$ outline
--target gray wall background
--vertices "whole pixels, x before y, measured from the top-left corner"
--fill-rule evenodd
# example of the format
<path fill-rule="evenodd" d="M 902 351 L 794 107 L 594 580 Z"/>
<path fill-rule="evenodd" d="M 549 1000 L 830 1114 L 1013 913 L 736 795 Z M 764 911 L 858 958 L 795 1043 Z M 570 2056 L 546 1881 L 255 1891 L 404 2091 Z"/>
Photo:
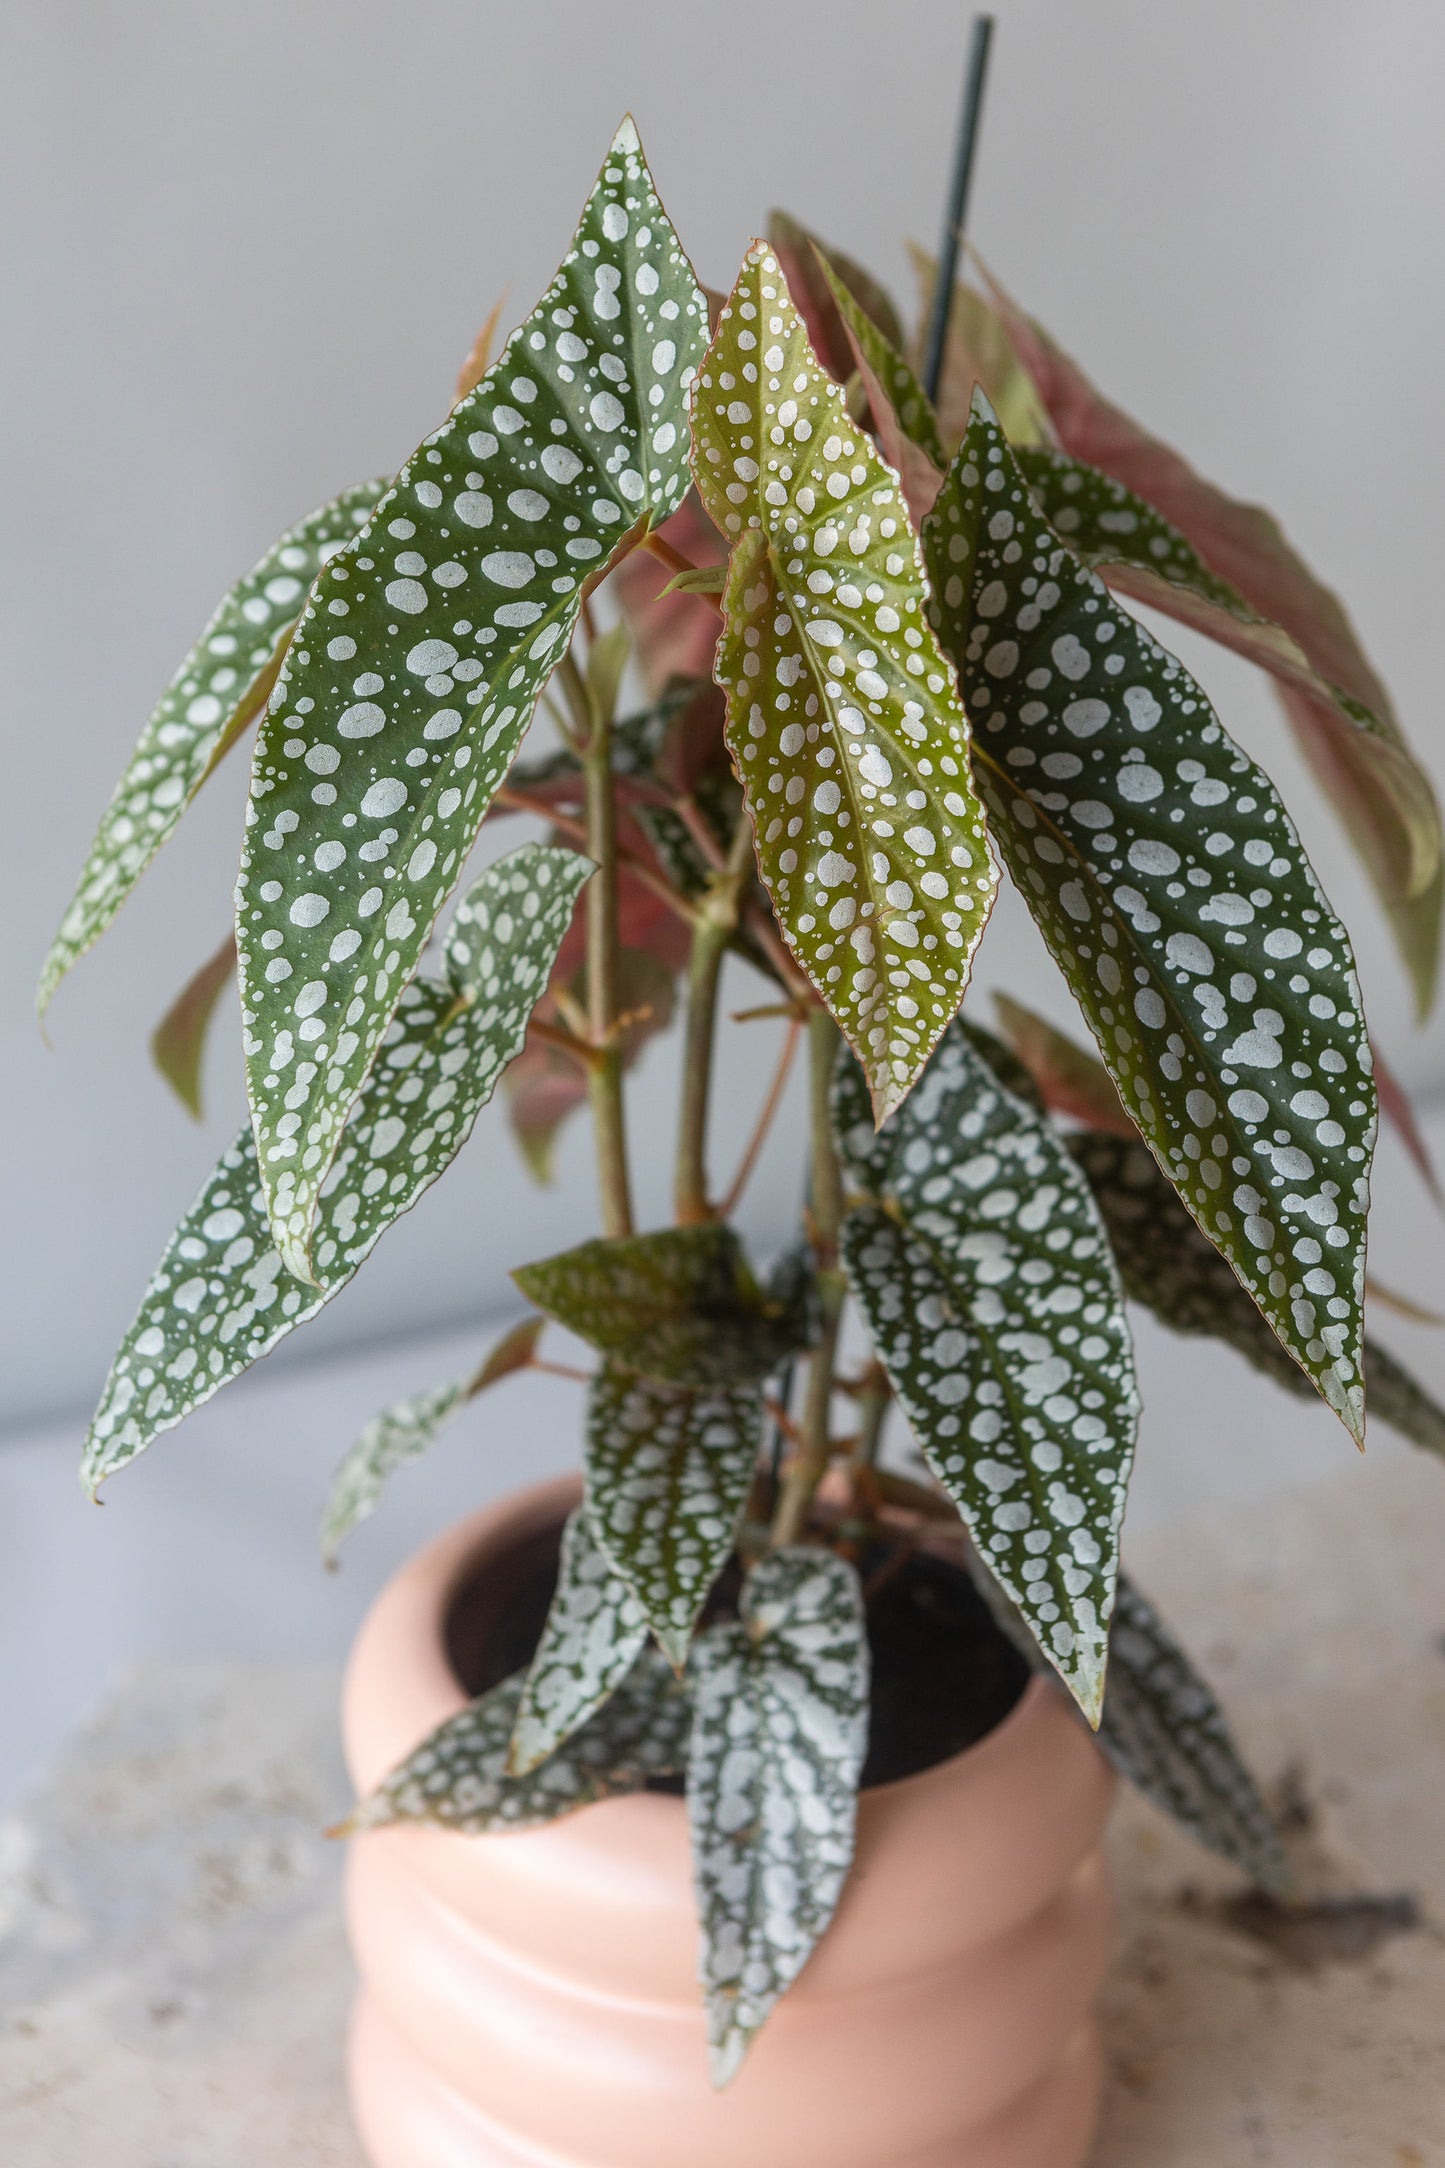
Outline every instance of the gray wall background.
<path fill-rule="evenodd" d="M 288 523 L 342 484 L 395 465 L 436 420 L 478 323 L 505 288 L 514 322 L 546 283 L 621 112 L 634 110 L 659 184 L 703 278 L 721 287 L 777 200 L 906 288 L 904 236 L 932 239 L 948 155 L 968 11 L 936 0 L 730 0 L 730 5 L 422 0 L 11 0 L 0 26 L 4 697 L 3 1048 L 5 1280 L 0 1313 L 0 1423 L 85 1408 L 166 1236 L 242 1112 L 234 1014 L 216 1032 L 207 1123 L 189 1126 L 146 1063 L 149 1026 L 225 930 L 245 762 L 212 784 L 107 940 L 60 993 L 45 1050 L 28 1014 L 34 975 L 102 806 L 150 702 L 226 584 Z M 1003 276 L 1110 391 L 1227 485 L 1265 500 L 1348 603 L 1424 755 L 1440 775 L 1440 577 L 1445 558 L 1445 292 L 1441 276 L 1445 14 L 1436 0 L 1175 0 L 996 0 L 1000 31 L 972 231 Z M 458 1169 L 386 1243 L 348 1296 L 277 1363 L 497 1305 L 508 1266 L 591 1227 L 585 1134 L 571 1136 L 555 1191 L 531 1189 L 492 1109 Z M 1445 1027 L 1420 1036 L 1370 898 L 1252 672 L 1176 638 L 1236 730 L 1295 804 L 1329 891 L 1356 931 L 1375 1030 L 1425 1098 L 1445 1085 Z M 1003 913 L 981 973 L 1067 1014 L 1057 982 L 1018 912 Z M 745 1127 L 769 1050 L 760 1036 L 735 1049 L 721 1096 L 719 1163 Z M 784 1134 L 761 1183 L 758 1239 L 782 1235 L 794 1184 Z M 633 1095 L 639 1144 L 669 1116 L 671 1059 L 659 1049 Z M 663 1169 L 642 1184 L 660 1205 Z"/>

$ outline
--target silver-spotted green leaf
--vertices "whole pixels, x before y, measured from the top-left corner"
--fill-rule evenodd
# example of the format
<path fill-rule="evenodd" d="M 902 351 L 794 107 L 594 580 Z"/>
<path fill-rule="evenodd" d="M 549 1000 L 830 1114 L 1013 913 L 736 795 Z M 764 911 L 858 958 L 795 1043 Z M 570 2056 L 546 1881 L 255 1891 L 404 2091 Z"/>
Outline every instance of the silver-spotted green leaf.
<path fill-rule="evenodd" d="M 1043 1115 L 1007 1089 L 960 1025 L 944 1040 L 910 1101 L 879 1138 L 872 1137 L 861 1090 L 843 1070 L 834 1102 L 846 1181 L 875 1199 L 850 1211 L 843 1229 L 844 1263 L 878 1351 L 928 1464 L 958 1506 L 983 1557 L 1092 1723 L 1099 1720 L 1122 1517 L 1140 1405 L 1121 1286 L 1091 1189 Z"/>
<path fill-rule="evenodd" d="M 413 1204 L 454 1158 L 507 1063 L 522 1046 L 531 1009 L 542 992 L 591 863 L 568 851 L 528 844 L 487 869 L 458 908 L 446 942 L 444 980 L 416 979 L 405 991 L 382 1052 L 350 1121 L 325 1191 L 315 1255 L 319 1284 L 301 1283 L 288 1274 L 270 1238 L 251 1129 L 242 1130 L 172 1238 L 112 1366 L 86 1445 L 81 1475 L 91 1491 L 322 1307 L 348 1282 L 387 1227 Z"/>
<path fill-rule="evenodd" d="M 150 1043 L 152 1062 L 193 1117 L 202 1118 L 201 1072 L 208 1031 L 218 1001 L 235 970 L 235 949 L 231 933 L 186 984 L 153 1032 Z"/>
<path fill-rule="evenodd" d="M 512 1278 L 530 1301 L 606 1356 L 656 1379 L 686 1386 L 766 1378 L 798 1346 L 797 1312 L 759 1288 L 733 1230 L 714 1221 L 618 1239 L 599 1238 L 514 1271 Z"/>
<path fill-rule="evenodd" d="M 1283 1899 L 1291 1894 L 1292 1882 L 1276 1826 L 1257 1783 L 1241 1757 L 1211 1689 L 1138 1589 L 1121 1575 L 1111 1632 L 1109 1680 L 1098 1736 L 1110 1760 L 1148 1798 L 1205 1845 L 1244 1871 L 1257 1886 Z"/>
<path fill-rule="evenodd" d="M 349 1835 L 400 1822 L 428 1823 L 469 1835 L 536 1828 L 602 1799 L 643 1789 L 654 1778 L 677 1774 L 685 1764 L 691 1715 L 687 1694 L 658 1651 L 645 1647 L 632 1670 L 592 1717 L 547 1758 L 523 1775 L 509 1774 L 508 1759 L 525 1679 L 519 1672 L 442 1724 L 397 1767 L 336 1833 Z"/>
<path fill-rule="evenodd" d="M 732 550 L 715 674 L 727 697 L 727 735 L 756 835 L 759 864 L 787 942 L 863 1062 L 880 1122 L 903 1100 L 960 1003 L 997 880 L 968 766 L 968 726 L 953 677 L 927 623 L 924 566 L 898 481 L 848 414 L 840 390 L 819 367 L 770 249 L 753 244 L 694 387 L 693 458 L 700 495 Z"/>
<path fill-rule="evenodd" d="M 98 940 L 215 766 L 266 704 L 308 588 L 324 564 L 363 526 L 388 483 L 379 477 L 344 493 L 283 534 L 252 570 L 227 593 L 149 718 L 104 817 L 43 969 L 37 1000 L 42 1013 L 69 968 Z"/>
<path fill-rule="evenodd" d="M 1224 732 L 1192 678 L 1065 548 L 1043 518 L 983 396 L 925 531 L 940 631 L 959 666 L 974 725 L 975 766 L 996 841 L 1088 1021 L 1126 1108 L 1200 1225 L 1232 1265 L 1285 1345 L 1356 1437 L 1364 1422 L 1360 1358 L 1366 1209 L 1376 1098 L 1349 937 L 1327 904 L 1273 785 Z"/>
<path fill-rule="evenodd" d="M 706 304 L 657 198 L 630 121 L 620 131 L 556 280 L 480 382 L 408 461 L 362 535 L 325 569 L 295 635 L 258 742 L 236 910 L 250 1098 L 270 1219 L 289 1270 L 309 1275 L 316 1203 L 347 1114 L 553 667 L 566 650 L 585 592 L 642 531 L 674 512 L 688 489 L 686 391 L 706 341 Z"/>
<path fill-rule="evenodd" d="M 402 1399 L 383 1410 L 367 1424 L 336 1470 L 323 1518 L 321 1539 L 323 1558 L 328 1565 L 334 1564 L 340 1545 L 355 1527 L 374 1513 L 387 1479 L 397 1468 L 429 1451 L 446 1422 L 469 1396 L 469 1380 L 463 1379 Z"/>
<path fill-rule="evenodd" d="M 694 1710 L 687 1792 L 701 1938 L 700 1964 L 714 2084 L 728 2084 L 777 1999 L 796 1978 L 832 1919 L 853 1859 L 857 1789 L 867 1744 L 870 1671 L 860 1584 L 851 1566 L 825 1549 L 786 1548 L 763 1557 L 744 1583 L 741 1620 L 707 1627 L 694 1644 L 689 1671 Z"/>
<path fill-rule="evenodd" d="M 1088 1179 L 1107 1229 L 1126 1293 L 1177 1333 L 1221 1339 L 1267 1376 L 1299 1396 L 1313 1393 L 1311 1381 L 1288 1355 L 1224 1259 L 1201 1234 L 1141 1142 L 1089 1130 L 1068 1138 L 1069 1148 Z M 1445 1456 L 1445 1412 L 1386 1348 L 1367 1336 L 1363 1345 L 1367 1412 L 1424 1449 Z"/>
<path fill-rule="evenodd" d="M 949 463 L 934 410 L 909 363 L 894 343 L 842 283 L 825 259 L 820 264 L 854 355 L 867 380 L 870 376 L 881 390 L 905 435 L 922 451 L 940 476 Z"/>
<path fill-rule="evenodd" d="M 586 1448 L 586 1509 L 593 1536 L 615 1571 L 633 1591 L 664 1654 L 680 1669 L 701 1609 L 731 1553 L 762 1448 L 762 1395 L 757 1385 L 721 1383 L 694 1389 L 664 1384 L 607 1363 L 594 1381 L 589 1401 Z"/>
<path fill-rule="evenodd" d="M 648 1619 L 639 1601 L 614 1570 L 592 1536 L 586 1513 L 579 1507 L 569 1518 L 563 1533 L 558 1581 L 540 1643 L 525 1678 L 517 1708 L 507 1764 L 510 1775 L 527 1776 L 591 1718 L 632 1670 L 648 1639 Z"/>

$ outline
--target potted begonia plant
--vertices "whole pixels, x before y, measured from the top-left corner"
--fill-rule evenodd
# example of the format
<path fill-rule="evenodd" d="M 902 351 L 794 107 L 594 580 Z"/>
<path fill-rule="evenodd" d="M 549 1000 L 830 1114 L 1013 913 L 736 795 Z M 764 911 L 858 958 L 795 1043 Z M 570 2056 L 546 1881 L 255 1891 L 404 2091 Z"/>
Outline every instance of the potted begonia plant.
<path fill-rule="evenodd" d="M 1121 596 L 1172 614 L 1262 665 L 1381 892 L 1423 1007 L 1434 988 L 1442 877 L 1436 802 L 1343 615 L 1263 513 L 1231 501 L 1123 415 L 993 281 L 957 287 L 933 400 L 891 300 L 862 269 L 779 215 L 723 302 L 701 288 L 624 122 L 554 282 L 490 363 L 481 340 L 451 412 L 391 479 L 364 482 L 294 527 L 226 597 L 145 727 L 46 966 L 42 998 L 98 936 L 225 752 L 256 726 L 234 934 L 161 1027 L 157 1052 L 186 1089 L 217 987 L 238 970 L 251 1117 L 174 1235 L 113 1366 L 84 1454 L 91 1491 L 338 1294 L 386 1229 L 452 1161 L 499 1083 L 534 1162 L 569 1111 L 591 1103 L 602 1232 L 515 1274 L 533 1313 L 466 1377 L 382 1413 L 340 1467 L 325 1521 L 328 1551 L 375 1505 L 386 1477 L 486 1387 L 534 1361 L 550 1320 L 591 1346 L 583 1482 L 540 1487 L 463 1523 L 402 1572 L 363 1629 L 346 1696 L 355 1778 L 352 1928 L 365 1982 L 352 2063 L 362 2133 L 378 2168 L 466 2162 L 1064 2168 L 1083 2159 L 1098 2085 L 1090 2002 L 1105 1959 L 1109 1902 L 1098 1850 L 1114 1765 L 1282 1902 L 1289 1879 L 1276 1828 L 1210 1692 L 1118 1559 L 1139 1404 L 1125 1298 L 1228 1344 L 1363 1437 L 1366 1406 L 1438 1451 L 1445 1417 L 1363 1330 L 1366 1218 L 1378 1088 L 1350 946 L 1272 783 Z M 758 1134 L 805 1047 L 811 1125 L 795 1245 L 760 1263 L 731 1223 L 756 1150 L 724 1192 L 708 1164 L 709 1095 L 727 957 L 758 974 L 759 998 L 735 1029 L 781 1036 Z M 1008 1001 L 999 1036 L 964 996 L 1002 876 L 1030 908 L 1098 1054 Z M 625 1077 L 680 1005 L 674 1223 L 634 1226 Z M 544 827 L 469 881 L 433 960 L 425 953 L 482 829 L 523 814 Z"/>

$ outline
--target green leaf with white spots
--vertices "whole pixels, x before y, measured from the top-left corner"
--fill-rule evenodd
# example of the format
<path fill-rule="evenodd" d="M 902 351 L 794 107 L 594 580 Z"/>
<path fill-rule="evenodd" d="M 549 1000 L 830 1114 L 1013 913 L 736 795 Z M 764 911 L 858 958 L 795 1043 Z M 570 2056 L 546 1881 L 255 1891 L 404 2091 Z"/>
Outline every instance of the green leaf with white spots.
<path fill-rule="evenodd" d="M 788 944 L 864 1063 L 879 1121 L 903 1101 L 959 1004 L 998 879 L 969 773 L 968 726 L 952 675 L 927 623 L 925 569 L 899 485 L 815 359 L 772 253 L 760 242 L 751 249 L 694 387 L 693 456 L 699 493 L 732 550 L 715 674 L 727 694 L 727 736 L 754 828 L 760 868 Z"/>
<path fill-rule="evenodd" d="M 974 765 L 998 845 L 1088 1021 L 1126 1109 L 1205 1233 L 1227 1258 L 1280 1338 L 1355 1436 L 1363 1429 L 1361 1350 L 1365 1223 L 1376 1114 L 1371 1063 L 1348 936 L 1326 902 L 1273 785 L 1225 734 L 1193 679 L 1070 553 L 1040 515 L 1018 465 L 982 396 L 925 532 L 940 631 L 959 667 L 974 726 Z"/>
<path fill-rule="evenodd" d="M 317 1285 L 289 1276 L 270 1238 L 251 1129 L 245 1128 L 223 1157 L 169 1244 L 111 1369 L 85 1448 L 81 1475 L 90 1492 L 321 1308 L 347 1283 L 389 1225 L 413 1204 L 453 1159 L 508 1062 L 523 1044 L 530 1010 L 542 992 L 591 863 L 568 851 L 528 844 L 487 869 L 457 909 L 446 943 L 444 980 L 418 979 L 406 988 L 379 1060 L 354 1110 L 324 1194 L 316 1249 Z"/>
<path fill-rule="evenodd" d="M 851 1067 L 840 1067 L 835 1089 L 835 1126 L 847 1185 L 871 1197 L 844 1220 L 842 1248 L 851 1284 L 921 1451 L 963 1516 L 978 1550 L 1092 1723 L 1099 1718 L 1122 1518 L 1139 1408 L 1130 1336 L 1114 1259 L 1088 1184 L 1041 1112 L 1007 1089 L 961 1025 L 947 1036 L 906 1106 L 882 1134 L 873 1136 L 862 1090 Z"/>
<path fill-rule="evenodd" d="M 219 998 L 235 972 L 235 940 L 229 932 L 220 946 L 187 983 L 152 1033 L 150 1047 L 153 1063 L 191 1115 L 198 1120 L 202 1117 L 201 1072 L 208 1031 Z"/>
<path fill-rule="evenodd" d="M 689 1674 L 694 1709 L 687 1792 L 701 1938 L 700 1976 L 704 1991 L 713 2083 L 724 2087 L 736 2073 L 757 2030 L 801 1970 L 833 1918 L 853 1858 L 857 1789 L 867 1745 L 870 1667 L 860 1583 L 851 1565 L 827 1550 L 799 1547 L 773 1552 L 757 1562 L 744 1584 L 740 1620 L 707 1627 L 693 1646 Z"/>
<path fill-rule="evenodd" d="M 375 1513 L 388 1477 L 400 1466 L 427 1453 L 449 1419 L 469 1397 L 470 1381 L 463 1379 L 400 1400 L 381 1412 L 367 1424 L 336 1470 L 323 1518 L 321 1540 L 324 1563 L 334 1566 L 340 1545 L 355 1527 Z"/>
<path fill-rule="evenodd" d="M 822 269 L 854 356 L 865 377 L 876 381 L 908 439 L 923 452 L 940 475 L 947 466 L 948 457 L 931 403 L 907 360 L 824 260 Z"/>
<path fill-rule="evenodd" d="M 1068 1146 L 1089 1182 L 1107 1228 L 1126 1293 L 1177 1333 L 1221 1339 L 1267 1376 L 1297 1395 L 1313 1395 L 1312 1381 L 1286 1351 L 1224 1259 L 1201 1234 L 1146 1148 L 1139 1142 L 1091 1130 L 1071 1136 Z M 1367 1336 L 1363 1344 L 1367 1412 L 1424 1449 L 1445 1456 L 1445 1412 L 1386 1348 Z"/>
<path fill-rule="evenodd" d="M 672 1670 L 656 1650 L 646 1647 L 630 1673 L 597 1711 L 554 1752 L 524 1775 L 509 1774 L 508 1758 L 524 1685 L 524 1673 L 517 1673 L 442 1724 L 398 1766 L 335 1833 L 347 1836 L 398 1823 L 424 1823 L 472 1836 L 539 1827 L 602 1799 L 644 1789 L 652 1779 L 677 1774 L 685 1763 L 691 1715 L 688 1698 Z"/>
<path fill-rule="evenodd" d="M 361 536 L 325 569 L 298 627 L 257 745 L 236 920 L 250 1096 L 270 1220 L 289 1271 L 309 1276 L 317 1201 L 351 1104 L 370 1069 L 393 1011 L 516 751 L 544 682 L 567 648 L 586 591 L 641 534 L 675 510 L 688 490 L 686 393 L 707 338 L 706 304 L 659 203 L 630 122 L 620 131 L 557 279 L 477 386 L 410 458 Z M 299 1045 L 300 1018 L 317 1029 Z"/>
<path fill-rule="evenodd" d="M 108 807 L 43 969 L 37 999 L 42 1014 L 67 971 L 101 936 L 214 768 L 267 703 L 308 587 L 331 556 L 355 535 L 388 485 L 382 477 L 347 491 L 286 532 L 225 596 L 153 711 Z"/>
<path fill-rule="evenodd" d="M 1241 1869 L 1259 1887 L 1284 1900 L 1292 1894 L 1292 1881 L 1276 1826 L 1258 1784 L 1239 1754 L 1213 1692 L 1150 1604 L 1125 1576 L 1120 1576 L 1110 1638 L 1110 1666 L 1099 1736 L 1109 1760 L 1150 1800 L 1207 1847 Z"/>
<path fill-rule="evenodd" d="M 694 1389 L 665 1384 L 607 1364 L 593 1382 L 588 1409 L 586 1455 L 586 1509 L 595 1541 L 635 1595 L 665 1655 L 680 1669 L 704 1603 L 730 1555 L 762 1449 L 762 1393 L 755 1384 L 721 1383 Z"/>
<path fill-rule="evenodd" d="M 654 1379 L 683 1385 L 728 1384 L 767 1377 L 797 1348 L 800 1325 L 794 1310 L 759 1287 L 735 1233 L 722 1223 L 712 1222 L 617 1239 L 597 1238 L 554 1257 L 515 1269 L 512 1277 L 528 1300 L 605 1355 Z"/>
<path fill-rule="evenodd" d="M 592 1536 L 586 1513 L 579 1507 L 569 1518 L 563 1533 L 558 1581 L 542 1637 L 525 1678 L 516 1713 L 507 1767 L 512 1776 L 528 1775 L 588 1721 L 631 1672 L 648 1639 L 648 1619 L 642 1605 L 612 1567 Z"/>

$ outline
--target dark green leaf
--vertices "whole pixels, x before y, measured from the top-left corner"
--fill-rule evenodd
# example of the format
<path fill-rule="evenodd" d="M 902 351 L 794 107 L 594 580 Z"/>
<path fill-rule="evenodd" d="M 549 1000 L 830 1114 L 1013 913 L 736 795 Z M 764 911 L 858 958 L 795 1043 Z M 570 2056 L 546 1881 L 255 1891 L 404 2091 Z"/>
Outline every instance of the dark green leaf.
<path fill-rule="evenodd" d="M 586 1513 L 579 1507 L 569 1518 L 563 1533 L 558 1582 L 541 1640 L 525 1678 L 511 1739 L 507 1772 L 516 1777 L 530 1774 L 596 1713 L 631 1672 L 648 1638 L 648 1618 L 641 1604 L 614 1571 L 592 1537 Z"/>
<path fill-rule="evenodd" d="M 694 1645 L 689 1673 L 695 1710 L 687 1776 L 695 1887 L 702 1931 L 701 1966 L 714 2084 L 727 2085 L 776 2001 L 798 1975 L 833 1918 L 853 1857 L 857 1788 L 868 1739 L 869 1658 L 860 1585 L 852 1568 L 828 1550 L 794 1548 L 768 1554 L 753 1568 L 744 1586 L 741 1620 L 708 1627 Z"/>
<path fill-rule="evenodd" d="M 697 488 L 732 548 L 716 674 L 728 697 L 727 735 L 755 831 L 760 869 L 788 944 L 864 1063 L 879 1121 L 904 1099 L 960 1002 L 997 881 L 968 767 L 968 727 L 951 673 L 927 627 L 924 569 L 898 481 L 848 415 L 838 388 L 819 368 L 770 250 L 754 244 L 698 377 L 693 412 Z"/>
<path fill-rule="evenodd" d="M 844 1261 L 879 1354 L 930 1468 L 958 1506 L 982 1556 L 1093 1723 L 1099 1718 L 1121 1522 L 1139 1412 L 1131 1343 L 1113 1258 L 1088 1186 L 1042 1114 L 1007 1090 L 959 1026 L 945 1039 L 905 1108 L 877 1138 L 869 1131 L 865 1100 L 850 1066 L 838 1074 L 835 1117 L 846 1182 L 874 1198 L 849 1212 L 843 1231 Z"/>
<path fill-rule="evenodd" d="M 594 1381 L 589 1402 L 586 1456 L 586 1503 L 592 1533 L 615 1571 L 633 1591 L 665 1655 L 680 1669 L 701 1609 L 728 1558 L 757 1467 L 762 1441 L 762 1394 L 756 1385 L 722 1383 L 695 1389 L 662 1384 L 608 1364 Z"/>
<path fill-rule="evenodd" d="M 551 1258 L 516 1269 L 512 1276 L 527 1299 L 607 1356 L 656 1380 L 687 1385 L 743 1382 L 768 1376 L 796 1347 L 797 1318 L 758 1287 L 734 1231 L 716 1222 L 618 1239 L 597 1238 Z"/>
<path fill-rule="evenodd" d="M 82 1477 L 91 1491 L 317 1311 L 348 1282 L 388 1226 L 411 1206 L 453 1159 L 506 1064 L 521 1046 L 531 1008 L 541 991 L 591 863 L 569 852 L 528 844 L 487 870 L 457 909 L 445 948 L 446 980 L 418 979 L 406 988 L 383 1051 L 352 1116 L 324 1196 L 316 1253 L 319 1286 L 292 1279 L 270 1239 L 251 1131 L 241 1131 L 173 1237 L 115 1360 L 86 1443 Z"/>
<path fill-rule="evenodd" d="M 1205 1232 L 1228 1259 L 1285 1344 L 1355 1436 L 1364 1421 L 1360 1360 L 1365 1218 L 1376 1115 L 1371 1066 L 1348 935 L 1328 907 L 1273 786 L 1224 733 L 1194 681 L 1064 548 L 1039 514 L 1013 456 L 982 398 L 926 532 L 940 626 L 960 668 L 975 730 L 975 767 L 1002 853 L 1086 1016 L 1126 1108 Z"/>
<path fill-rule="evenodd" d="M 706 341 L 705 302 L 656 197 L 630 121 L 619 134 L 558 278 L 479 384 L 407 463 L 361 536 L 325 569 L 294 638 L 258 744 L 236 914 L 250 1094 L 269 1218 L 289 1271 L 309 1277 L 316 1204 L 351 1104 L 375 1059 L 389 1019 L 516 751 L 543 682 L 566 649 L 586 590 L 639 534 L 674 511 L 688 488 L 686 391 Z"/>
<path fill-rule="evenodd" d="M 215 954 L 197 971 L 172 1004 L 152 1034 L 150 1045 L 153 1062 L 191 1115 L 198 1120 L 202 1117 L 201 1068 L 209 1026 L 219 997 L 232 976 L 235 965 L 235 940 L 229 932 Z"/>

